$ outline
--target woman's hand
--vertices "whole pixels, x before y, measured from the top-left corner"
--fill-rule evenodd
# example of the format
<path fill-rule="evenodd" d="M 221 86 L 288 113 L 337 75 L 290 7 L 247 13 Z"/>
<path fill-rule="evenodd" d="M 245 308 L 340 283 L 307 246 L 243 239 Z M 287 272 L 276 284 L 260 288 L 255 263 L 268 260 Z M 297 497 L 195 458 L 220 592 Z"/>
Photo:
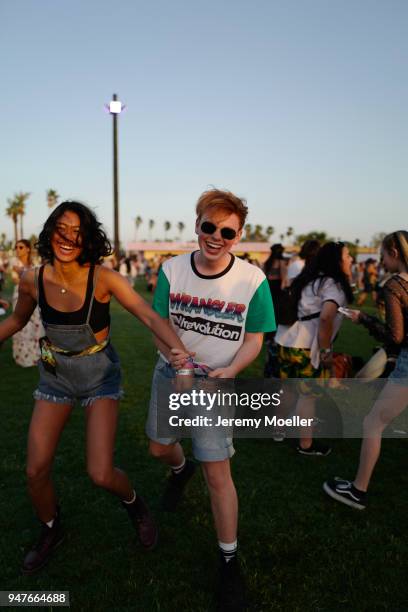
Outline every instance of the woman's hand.
<path fill-rule="evenodd" d="M 361 312 L 360 310 L 340 307 L 338 310 L 339 312 L 349 319 L 354 323 L 358 323 L 360 322 Z"/>
<path fill-rule="evenodd" d="M 172 367 L 176 370 L 181 369 L 185 364 L 189 356 L 194 357 L 196 353 L 192 352 L 187 352 L 177 348 L 172 348 L 168 357 L 169 362 Z"/>
<path fill-rule="evenodd" d="M 354 309 L 349 309 L 350 314 L 349 316 L 350 320 L 354 323 L 360 323 L 361 311 Z"/>
<path fill-rule="evenodd" d="M 333 352 L 331 351 L 329 352 L 321 352 L 320 355 L 320 364 L 323 369 L 326 369 L 331 370 L 333 365 Z"/>

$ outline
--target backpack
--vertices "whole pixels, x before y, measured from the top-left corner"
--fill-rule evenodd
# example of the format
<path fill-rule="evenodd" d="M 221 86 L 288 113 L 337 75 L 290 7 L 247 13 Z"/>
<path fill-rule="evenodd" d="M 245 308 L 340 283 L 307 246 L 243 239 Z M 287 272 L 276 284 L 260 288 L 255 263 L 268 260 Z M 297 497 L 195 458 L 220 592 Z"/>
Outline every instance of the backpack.
<path fill-rule="evenodd" d="M 275 305 L 276 322 L 280 325 L 291 326 L 299 320 L 302 321 L 311 320 L 320 316 L 320 312 L 318 312 L 299 318 L 297 313 L 298 309 L 298 301 L 293 289 L 290 285 L 281 291 Z"/>

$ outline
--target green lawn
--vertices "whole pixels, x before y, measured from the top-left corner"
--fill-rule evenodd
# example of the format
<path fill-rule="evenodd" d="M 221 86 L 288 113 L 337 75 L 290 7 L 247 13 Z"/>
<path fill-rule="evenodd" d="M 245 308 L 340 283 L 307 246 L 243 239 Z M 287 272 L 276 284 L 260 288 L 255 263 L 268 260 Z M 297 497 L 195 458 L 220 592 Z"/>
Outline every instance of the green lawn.
<path fill-rule="evenodd" d="M 201 474 L 195 477 L 177 515 L 167 515 L 158 511 L 158 502 L 165 480 L 165 469 L 148 456 L 144 430 L 155 352 L 148 333 L 137 321 L 113 304 L 113 341 L 122 359 L 126 397 L 122 403 L 116 455 L 117 464 L 125 469 L 152 505 L 160 528 L 159 546 L 151 554 L 142 551 L 124 513 L 115 498 L 93 486 L 86 476 L 84 456 L 84 421 L 81 407 L 76 407 L 62 438 L 55 464 L 54 477 L 60 494 L 66 539 L 47 568 L 33 577 L 23 577 L 19 570 L 24 551 L 36 536 L 37 527 L 25 489 L 24 469 L 26 434 L 32 408 L 32 392 L 37 380 L 37 370 L 17 368 L 11 359 L 11 341 L 6 342 L 0 353 L 0 410 L 2 426 L 0 432 L 0 590 L 69 590 L 73 610 L 200 611 L 213 609 L 212 591 L 215 583 L 218 555 L 207 493 Z M 289 443 L 276 444 L 271 439 L 236 441 L 236 453 L 232 465 L 240 502 L 240 554 L 247 578 L 252 610 L 319 611 L 408 610 L 408 591 L 406 577 L 408 557 L 406 514 L 408 507 L 406 460 L 406 443 L 402 440 L 385 440 L 381 459 L 372 484 L 369 509 L 360 513 L 334 503 L 321 490 L 322 482 L 330 475 L 353 476 L 361 444 L 356 440 L 335 440 L 333 453 L 328 458 L 306 458 L 296 455 Z M 364 330 L 345 323 L 336 347 L 366 358 L 371 354 L 373 343 Z M 252 375 L 262 375 L 262 358 L 247 371 Z"/>

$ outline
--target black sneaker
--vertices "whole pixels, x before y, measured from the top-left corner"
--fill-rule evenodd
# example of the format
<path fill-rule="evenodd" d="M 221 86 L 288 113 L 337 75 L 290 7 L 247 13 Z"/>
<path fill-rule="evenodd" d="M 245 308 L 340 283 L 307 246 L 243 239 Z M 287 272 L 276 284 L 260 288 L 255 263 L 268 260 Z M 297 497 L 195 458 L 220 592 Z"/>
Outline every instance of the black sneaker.
<path fill-rule="evenodd" d="M 218 597 L 217 608 L 218 612 L 240 612 L 247 609 L 245 594 L 244 582 L 238 561 L 237 556 L 227 562 L 221 553 L 220 580 L 218 590 Z"/>
<path fill-rule="evenodd" d="M 317 441 L 313 440 L 311 446 L 307 448 L 302 448 L 299 442 L 297 445 L 296 450 L 299 454 L 309 456 L 327 456 L 332 452 L 332 448 L 328 446 Z"/>
<path fill-rule="evenodd" d="M 26 575 L 31 575 L 45 566 L 55 549 L 63 540 L 63 534 L 61 526 L 60 515 L 59 509 L 58 509 L 55 517 L 53 527 L 48 527 L 47 523 L 42 523 L 40 535 L 38 541 L 35 545 L 26 555 L 23 561 L 22 569 L 22 573 Z"/>
<path fill-rule="evenodd" d="M 122 505 L 126 510 L 132 523 L 138 533 L 139 539 L 143 547 L 147 550 L 151 550 L 156 546 L 158 539 L 158 531 L 152 515 L 149 510 L 143 498 L 138 495 L 133 503 L 128 504 L 121 501 Z"/>
<path fill-rule="evenodd" d="M 171 474 L 167 482 L 166 488 L 161 501 L 161 507 L 164 511 L 171 512 L 175 511 L 182 497 L 184 489 L 196 470 L 197 464 L 191 460 L 187 460 L 184 469 L 178 474 L 171 473 Z"/>
<path fill-rule="evenodd" d="M 335 477 L 332 481 L 326 481 L 323 485 L 323 490 L 332 498 L 344 504 L 359 510 L 365 510 L 367 503 L 366 501 L 367 493 L 356 489 L 351 481 L 346 480 Z"/>

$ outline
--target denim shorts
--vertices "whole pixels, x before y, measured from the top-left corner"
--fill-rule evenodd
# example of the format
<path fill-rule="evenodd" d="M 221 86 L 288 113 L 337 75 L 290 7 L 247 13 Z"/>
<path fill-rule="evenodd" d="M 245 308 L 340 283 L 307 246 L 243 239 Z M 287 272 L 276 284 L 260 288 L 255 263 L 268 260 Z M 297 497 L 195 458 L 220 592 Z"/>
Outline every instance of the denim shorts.
<path fill-rule="evenodd" d="M 39 364 L 40 381 L 37 388 L 33 394 L 34 399 L 73 405 L 76 400 L 80 402 L 82 406 L 87 406 L 97 399 L 107 398 L 116 400 L 123 396 L 121 385 L 121 370 L 119 356 L 110 342 L 103 350 L 93 354 L 79 357 L 66 356 L 60 353 L 54 353 L 56 363 L 55 374 L 47 371 L 40 359 Z"/>
<path fill-rule="evenodd" d="M 397 359 L 396 365 L 394 369 L 391 373 L 388 379 L 394 383 L 403 386 L 408 386 L 408 347 L 403 347 Z"/>
<path fill-rule="evenodd" d="M 201 462 L 211 462 L 220 461 L 231 458 L 235 452 L 232 438 L 223 436 L 221 431 L 218 435 L 212 432 L 208 434 L 204 430 L 202 434 L 192 438 L 192 448 L 194 457 Z M 158 390 L 161 383 L 167 379 L 175 377 L 175 372 L 173 368 L 162 359 L 159 359 L 156 365 L 153 376 L 151 391 L 151 396 L 147 421 L 145 431 L 149 439 L 155 442 L 165 445 L 169 445 L 179 441 L 177 438 L 160 438 L 157 431 L 158 427 Z"/>

